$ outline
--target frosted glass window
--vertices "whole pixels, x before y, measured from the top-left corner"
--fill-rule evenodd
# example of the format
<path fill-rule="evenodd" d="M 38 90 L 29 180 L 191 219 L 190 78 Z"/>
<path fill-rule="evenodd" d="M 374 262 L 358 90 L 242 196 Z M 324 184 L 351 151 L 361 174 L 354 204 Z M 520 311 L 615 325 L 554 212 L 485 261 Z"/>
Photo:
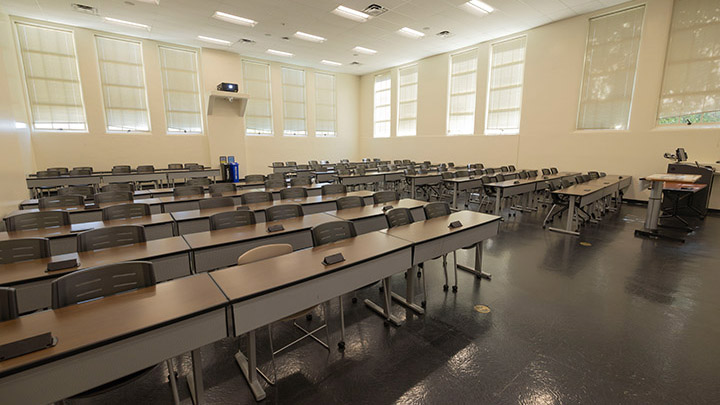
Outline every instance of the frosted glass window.
<path fill-rule="evenodd" d="M 315 86 L 316 100 L 315 104 L 316 112 L 316 137 L 333 137 L 337 135 L 336 108 L 336 79 L 334 75 L 319 73 L 315 73 Z"/>
<path fill-rule="evenodd" d="M 515 134 L 519 133 L 520 122 L 526 45 L 526 36 L 493 44 L 491 48 L 491 57 L 490 76 L 488 90 L 488 96 L 485 133 L 489 135 L 504 134 Z"/>
<path fill-rule="evenodd" d="M 273 130 L 272 108 L 271 97 L 270 74 L 270 68 L 268 64 L 246 61 L 242 61 L 244 90 L 250 97 L 247 104 L 245 117 L 246 131 L 246 135 L 257 136 L 273 136 Z"/>
<path fill-rule="evenodd" d="M 416 136 L 417 117 L 418 81 L 418 67 L 415 65 L 399 69 L 399 83 L 398 106 L 398 129 L 397 136 Z"/>
<path fill-rule="evenodd" d="M 303 70 L 287 68 L 282 68 L 283 112 L 284 110 L 284 136 L 307 136 L 306 123 L 305 98 L 305 73 Z"/>
<path fill-rule="evenodd" d="M 198 134 L 203 132 L 202 125 L 202 116 L 201 99 L 197 61 L 197 52 L 161 46 L 159 47 L 163 88 L 168 134 Z"/>
<path fill-rule="evenodd" d="M 473 134 L 474 128 L 476 97 L 477 63 L 477 50 L 473 49 L 459 54 L 451 55 L 449 82 L 449 103 L 447 123 L 447 131 L 448 135 L 466 135 Z"/>
<path fill-rule="evenodd" d="M 374 87 L 374 131 L 373 133 L 375 138 L 383 138 L 390 137 L 391 127 L 390 128 L 391 118 L 391 77 L 390 73 L 375 76 Z"/>

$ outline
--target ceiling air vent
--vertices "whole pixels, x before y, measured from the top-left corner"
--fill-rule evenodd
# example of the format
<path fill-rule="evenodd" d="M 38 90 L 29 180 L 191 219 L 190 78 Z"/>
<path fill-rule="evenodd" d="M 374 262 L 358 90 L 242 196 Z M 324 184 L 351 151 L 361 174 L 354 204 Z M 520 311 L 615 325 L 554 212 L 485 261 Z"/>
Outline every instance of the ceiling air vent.
<path fill-rule="evenodd" d="M 361 65 L 361 63 L 356 61 L 354 61 L 350 63 L 350 65 L 357 66 Z"/>
<path fill-rule="evenodd" d="M 79 12 L 91 15 L 99 15 L 97 8 L 87 5 L 76 3 L 72 3 L 71 6 L 73 10 Z"/>
<path fill-rule="evenodd" d="M 243 38 L 239 41 L 245 44 L 249 44 L 252 45 L 256 43 L 257 42 L 251 39 L 245 38 Z"/>
<path fill-rule="evenodd" d="M 452 37 L 454 34 L 449 31 L 445 30 L 440 32 L 439 32 L 435 35 L 443 39 L 444 39 Z"/>
<path fill-rule="evenodd" d="M 371 16 L 376 17 L 381 15 L 388 11 L 388 9 L 380 5 L 376 4 L 372 4 L 363 10 L 363 12 Z"/>

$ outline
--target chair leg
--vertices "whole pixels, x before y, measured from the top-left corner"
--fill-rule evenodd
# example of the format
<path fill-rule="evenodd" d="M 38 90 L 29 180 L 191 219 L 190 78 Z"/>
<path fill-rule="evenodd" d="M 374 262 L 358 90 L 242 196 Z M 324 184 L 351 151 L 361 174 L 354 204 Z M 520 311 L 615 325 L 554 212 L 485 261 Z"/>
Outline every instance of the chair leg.
<path fill-rule="evenodd" d="M 338 343 L 338 347 L 340 351 L 343 351 L 345 347 L 345 329 L 344 312 L 342 296 L 340 296 L 339 299 L 340 322 L 341 324 L 341 338 L 339 342 Z"/>
<path fill-rule="evenodd" d="M 328 321 L 330 313 L 330 302 L 326 301 L 323 306 L 323 312 L 325 324 L 327 347 L 329 351 L 329 349 L 331 342 L 331 340 L 329 328 Z"/>
<path fill-rule="evenodd" d="M 422 272 L 423 290 L 423 301 L 421 301 L 421 307 L 426 308 L 427 304 L 427 295 L 426 280 L 426 276 L 424 272 L 424 267 L 419 270 Z"/>
<path fill-rule="evenodd" d="M 274 385 L 278 383 L 277 370 L 275 360 L 275 352 L 273 344 L 272 324 L 271 322 L 268 326 L 269 340 L 271 356 L 271 360 L 273 369 L 274 381 L 270 384 Z"/>
<path fill-rule="evenodd" d="M 443 267 L 445 280 L 445 284 L 443 286 L 443 291 L 448 291 L 449 287 L 449 283 L 447 271 L 447 255 L 443 255 L 442 260 L 443 258 Z"/>
<path fill-rule="evenodd" d="M 178 390 L 176 377 L 174 363 L 172 358 L 167 360 L 166 359 L 166 364 L 168 371 L 168 376 L 173 396 L 173 404 L 177 405 L 180 403 Z"/>
<path fill-rule="evenodd" d="M 454 285 L 452 288 L 453 293 L 456 293 L 458 289 L 458 267 L 457 262 L 456 251 L 453 251 L 454 259 Z"/>

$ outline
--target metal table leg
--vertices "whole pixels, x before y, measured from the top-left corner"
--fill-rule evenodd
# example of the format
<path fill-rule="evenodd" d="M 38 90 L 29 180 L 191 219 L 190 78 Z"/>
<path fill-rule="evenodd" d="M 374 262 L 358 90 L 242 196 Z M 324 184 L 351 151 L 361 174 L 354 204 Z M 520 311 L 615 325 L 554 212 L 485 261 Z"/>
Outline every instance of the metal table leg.
<path fill-rule="evenodd" d="M 192 351 L 191 354 L 193 366 L 192 371 L 187 376 L 187 381 L 193 403 L 196 405 L 200 405 L 204 404 L 204 390 L 202 374 L 202 362 L 200 350 L 199 348 Z"/>
<path fill-rule="evenodd" d="M 550 227 L 549 230 L 553 231 L 572 235 L 579 236 L 579 232 L 575 231 L 575 219 L 576 207 L 575 203 L 578 196 L 570 195 L 568 204 L 566 225 L 564 229 Z"/>
<path fill-rule="evenodd" d="M 482 271 L 482 261 L 483 251 L 482 242 L 478 242 L 475 246 L 475 259 L 474 268 L 455 263 L 457 267 L 462 270 L 474 274 L 478 278 L 482 278 L 490 280 L 492 276 L 491 274 Z"/>
<path fill-rule="evenodd" d="M 397 293 L 391 292 L 391 298 L 396 301 L 400 304 L 415 312 L 420 315 L 424 314 L 424 309 L 420 306 L 414 303 L 415 289 L 415 285 L 416 277 L 414 276 L 416 271 L 416 265 L 407 270 L 405 275 L 406 279 L 406 297 L 403 297 Z"/>
<path fill-rule="evenodd" d="M 258 379 L 257 364 L 256 341 L 256 331 L 254 330 L 248 332 L 248 358 L 239 350 L 234 356 L 257 402 L 265 399 L 266 394 Z"/>
<path fill-rule="evenodd" d="M 390 277 L 388 277 L 383 279 L 383 289 L 384 307 L 381 307 L 369 299 L 365 299 L 364 302 L 367 307 L 382 317 L 388 322 L 396 326 L 401 326 L 402 322 L 398 318 L 394 316 L 390 313 L 391 299 L 391 292 Z"/>

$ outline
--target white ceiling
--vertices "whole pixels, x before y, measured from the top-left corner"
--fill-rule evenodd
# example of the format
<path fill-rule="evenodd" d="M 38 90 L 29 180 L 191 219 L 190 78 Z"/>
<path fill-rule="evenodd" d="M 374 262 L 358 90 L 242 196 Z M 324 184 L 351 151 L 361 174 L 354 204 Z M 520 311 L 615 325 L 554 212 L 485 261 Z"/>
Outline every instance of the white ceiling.
<path fill-rule="evenodd" d="M 497 10 L 489 15 L 482 16 L 469 12 L 463 5 L 466 0 L 289 0 L 160 0 L 158 6 L 136 0 L 3 0 L 0 6 L 8 14 L 186 45 L 227 50 L 248 56 L 341 72 L 363 74 L 394 66 L 478 43 L 621 3 L 627 0 L 484 0 Z M 340 4 L 360 11 L 373 3 L 384 6 L 389 12 L 361 24 L 330 13 Z M 259 23 L 254 27 L 244 27 L 210 18 L 216 10 L 252 19 Z M 151 32 L 104 22 L 104 16 L 150 25 Z M 94 6 L 101 16 L 92 16 L 73 11 L 70 5 L 74 2 Z M 292 37 L 297 30 L 327 38 L 325 43 L 312 43 Z M 412 39 L 396 34 L 397 30 L 405 26 L 426 33 L 423 39 Z M 198 34 L 235 42 L 232 46 L 212 45 L 197 40 Z M 378 50 L 376 55 L 354 55 L 352 49 L 355 45 Z M 295 53 L 292 58 L 274 56 L 264 53 L 267 48 Z M 319 63 L 324 59 L 341 62 L 344 66 L 334 68 Z M 454 34 L 445 40 L 434 35 L 444 29 Z M 254 40 L 254 45 L 236 42 L 243 38 Z M 349 65 L 354 61 L 361 62 L 359 66 Z"/>

